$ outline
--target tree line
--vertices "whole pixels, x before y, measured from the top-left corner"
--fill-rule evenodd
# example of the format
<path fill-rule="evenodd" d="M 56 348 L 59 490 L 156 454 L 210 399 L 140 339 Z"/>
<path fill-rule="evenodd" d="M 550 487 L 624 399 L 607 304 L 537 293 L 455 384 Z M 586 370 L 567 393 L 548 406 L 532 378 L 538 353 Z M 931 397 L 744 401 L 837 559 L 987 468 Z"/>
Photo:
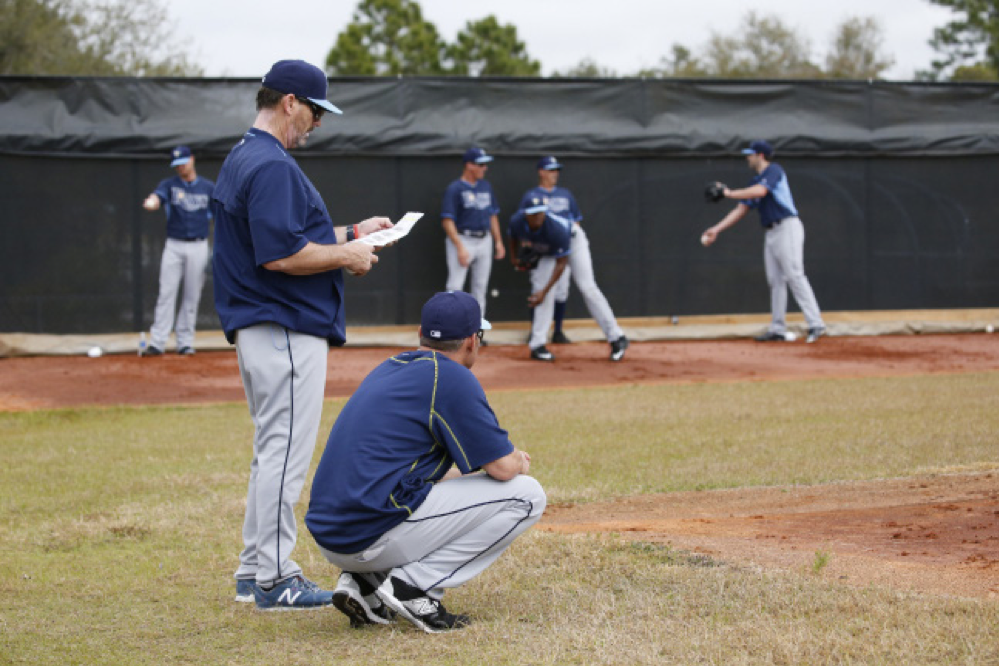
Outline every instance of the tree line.
<path fill-rule="evenodd" d="M 189 45 L 177 40 L 163 0 L 0 0 L 0 75 L 58 75 L 201 76 L 204 70 L 185 55 Z M 360 0 L 348 25 L 337 35 L 324 64 L 330 76 L 486 76 L 541 77 L 541 62 L 531 57 L 514 24 L 503 24 L 492 15 L 466 22 L 452 43 L 442 38 L 435 24 L 425 19 L 418 0 Z M 885 52 L 883 26 L 873 17 L 851 17 L 834 27 L 824 61 L 813 61 L 810 42 L 776 16 L 749 11 L 735 34 L 712 33 L 704 45 L 671 44 L 655 66 L 632 72 L 617 72 L 589 57 L 553 77 L 583 77 L 835 79 L 878 79 L 895 63 L 892 55 Z M 952 10 L 953 20 L 935 29 L 929 42 L 938 56 L 914 77 L 921 80 L 999 81 L 999 0 L 925 0 Z"/>

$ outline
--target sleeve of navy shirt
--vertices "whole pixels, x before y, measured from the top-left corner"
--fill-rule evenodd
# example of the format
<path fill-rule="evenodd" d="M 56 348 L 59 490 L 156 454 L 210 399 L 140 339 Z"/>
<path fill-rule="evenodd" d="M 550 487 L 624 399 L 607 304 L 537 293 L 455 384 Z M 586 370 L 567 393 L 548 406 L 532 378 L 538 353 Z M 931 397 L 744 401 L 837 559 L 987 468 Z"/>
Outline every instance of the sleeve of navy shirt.
<path fill-rule="evenodd" d="M 449 218 L 457 223 L 458 217 L 458 212 L 461 206 L 460 194 L 458 181 L 453 181 L 447 188 L 443 197 L 441 218 Z"/>
<path fill-rule="evenodd" d="M 310 240 L 304 236 L 303 223 L 311 212 L 310 195 L 289 163 L 273 161 L 264 164 L 253 174 L 249 191 L 248 211 L 249 215 L 249 228 L 252 239 L 255 260 L 258 266 L 294 255 L 305 247 Z"/>
<path fill-rule="evenodd" d="M 464 475 L 479 469 L 484 465 L 512 453 L 514 449 L 507 432 L 501 428 L 480 384 L 470 370 L 448 359 L 440 359 L 440 375 L 431 414 L 431 427 L 437 441 L 444 444 L 454 462 Z"/>
<path fill-rule="evenodd" d="M 526 223 L 526 217 L 523 211 L 523 207 L 511 216 L 508 226 L 508 233 L 511 238 L 522 240 L 527 237 L 526 236 L 525 232 L 527 228 Z"/>
<path fill-rule="evenodd" d="M 568 213 L 568 218 L 573 222 L 578 222 L 583 220 L 582 214 L 576 201 L 574 196 L 567 190 L 566 192 L 570 202 L 570 205 Z"/>
<path fill-rule="evenodd" d="M 170 203 L 170 197 L 169 184 L 171 179 L 165 179 L 159 183 L 153 193 L 160 199 L 162 203 Z"/>

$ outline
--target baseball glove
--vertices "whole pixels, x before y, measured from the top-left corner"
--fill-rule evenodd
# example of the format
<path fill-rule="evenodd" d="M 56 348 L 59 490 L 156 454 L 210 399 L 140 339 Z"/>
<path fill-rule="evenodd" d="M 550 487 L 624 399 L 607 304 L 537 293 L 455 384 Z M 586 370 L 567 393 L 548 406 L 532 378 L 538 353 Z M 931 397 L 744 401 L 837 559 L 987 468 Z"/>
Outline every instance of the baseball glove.
<path fill-rule="evenodd" d="M 716 203 L 720 201 L 724 198 L 724 191 L 726 187 L 723 183 L 717 182 L 713 182 L 706 185 L 704 192 L 704 197 L 707 202 Z"/>
<path fill-rule="evenodd" d="M 533 246 L 527 245 L 522 245 L 518 247 L 517 259 L 518 267 L 522 270 L 533 270 L 538 264 L 542 255 L 535 250 Z"/>

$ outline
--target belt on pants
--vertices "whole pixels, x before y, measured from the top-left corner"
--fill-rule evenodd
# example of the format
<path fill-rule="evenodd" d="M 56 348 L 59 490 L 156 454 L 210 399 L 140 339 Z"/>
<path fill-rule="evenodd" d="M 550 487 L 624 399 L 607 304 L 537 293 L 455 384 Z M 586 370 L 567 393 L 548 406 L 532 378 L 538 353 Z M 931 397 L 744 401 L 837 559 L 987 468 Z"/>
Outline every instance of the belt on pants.
<path fill-rule="evenodd" d="M 484 238 L 489 232 L 485 230 L 470 230 L 462 229 L 457 232 L 464 236 L 475 238 Z"/>
<path fill-rule="evenodd" d="M 174 240 L 185 242 L 193 242 L 206 240 L 206 237 L 183 238 L 169 237 Z"/>
<path fill-rule="evenodd" d="M 784 221 L 788 219 L 792 219 L 789 217 L 787 218 L 783 218 L 779 220 L 777 220 L 768 225 L 764 225 L 764 228 L 769 230 L 776 226 L 778 226 Z"/>

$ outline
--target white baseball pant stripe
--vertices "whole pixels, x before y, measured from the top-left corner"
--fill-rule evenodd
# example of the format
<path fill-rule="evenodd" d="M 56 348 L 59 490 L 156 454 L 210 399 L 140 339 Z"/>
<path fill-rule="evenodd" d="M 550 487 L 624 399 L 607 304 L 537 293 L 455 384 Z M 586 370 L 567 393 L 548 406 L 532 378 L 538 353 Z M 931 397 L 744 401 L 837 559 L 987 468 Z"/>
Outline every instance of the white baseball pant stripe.
<path fill-rule="evenodd" d="M 803 224 L 798 217 L 789 217 L 772 227 L 765 233 L 764 257 L 767 280 L 770 288 L 772 321 L 770 327 L 771 332 L 782 334 L 786 331 L 787 291 L 790 289 L 806 320 L 808 328 L 822 328 L 824 325 L 816 298 L 804 271 L 803 259 L 804 237 L 805 237 Z"/>
<path fill-rule="evenodd" d="M 240 372 L 255 429 L 252 460 L 243 530 L 244 546 L 235 575 L 236 579 L 255 578 L 259 584 L 280 581 L 301 573 L 301 567 L 289 557 L 297 541 L 297 526 L 293 510 L 304 484 L 315 446 L 319 427 L 324 393 L 329 344 L 325 339 L 294 332 L 273 324 L 262 324 L 237 331 L 236 342 Z"/>
<path fill-rule="evenodd" d="M 590 314 L 601 329 L 607 341 L 611 342 L 620 338 L 623 333 L 606 298 L 596 284 L 588 239 L 582 227 L 576 226 L 573 233 L 568 264 L 573 282 L 579 290 Z M 533 349 L 545 344 L 554 313 L 554 304 L 562 278 L 549 292 L 543 302 L 535 307 L 529 347 Z M 549 257 L 543 257 L 536 268 L 530 272 L 532 293 L 539 291 L 547 284 L 555 267 L 556 259 Z"/>
<path fill-rule="evenodd" d="M 447 291 L 463 291 L 467 274 L 471 273 L 468 293 L 472 295 L 479 304 L 484 318 L 486 311 L 486 296 L 488 284 L 494 253 L 494 245 L 492 235 L 488 233 L 484 237 L 480 238 L 461 236 L 461 242 L 468 251 L 470 256 L 469 266 L 463 267 L 459 264 L 457 249 L 449 237 L 445 239 L 448 274 L 446 285 Z"/>
<path fill-rule="evenodd" d="M 174 326 L 176 312 L 176 340 L 178 349 L 186 346 L 193 347 L 198 308 L 205 279 L 205 272 L 209 255 L 208 241 L 185 241 L 167 238 L 162 255 L 159 279 L 159 292 L 155 308 L 154 321 L 150 331 L 151 344 L 161 350 L 165 349 L 170 333 Z M 182 281 L 184 286 L 178 312 L 177 296 Z"/>
<path fill-rule="evenodd" d="M 539 520 L 546 506 L 546 496 L 541 486 L 532 476 L 519 475 L 504 483 L 479 472 L 435 484 L 426 499 L 410 518 L 385 533 L 370 547 L 360 553 L 340 554 L 320 548 L 324 555 L 331 563 L 348 572 L 375 572 L 388 573 L 422 590 L 430 597 L 440 600 L 445 589 L 459 587 L 487 569 L 509 546 L 515 539 Z"/>

